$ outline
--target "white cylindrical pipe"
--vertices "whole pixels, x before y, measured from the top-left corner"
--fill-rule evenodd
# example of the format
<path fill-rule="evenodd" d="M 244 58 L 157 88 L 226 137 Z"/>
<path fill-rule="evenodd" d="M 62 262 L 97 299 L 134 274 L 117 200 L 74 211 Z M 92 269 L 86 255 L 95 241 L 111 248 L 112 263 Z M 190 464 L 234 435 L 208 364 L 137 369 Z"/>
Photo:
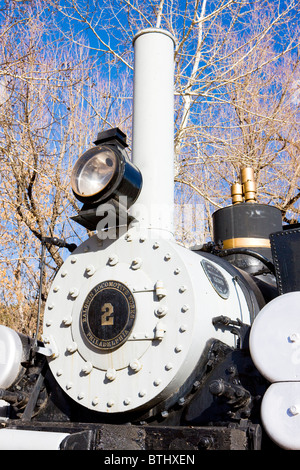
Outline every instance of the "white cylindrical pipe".
<path fill-rule="evenodd" d="M 141 193 L 136 203 L 130 212 L 138 221 L 140 227 L 160 230 L 162 235 L 168 238 L 173 237 L 174 189 L 174 40 L 172 35 L 167 31 L 159 29 L 151 28 L 139 32 L 133 39 L 135 59 L 134 72 L 133 130 L 133 162 L 141 171 L 143 178 L 143 185 Z"/>

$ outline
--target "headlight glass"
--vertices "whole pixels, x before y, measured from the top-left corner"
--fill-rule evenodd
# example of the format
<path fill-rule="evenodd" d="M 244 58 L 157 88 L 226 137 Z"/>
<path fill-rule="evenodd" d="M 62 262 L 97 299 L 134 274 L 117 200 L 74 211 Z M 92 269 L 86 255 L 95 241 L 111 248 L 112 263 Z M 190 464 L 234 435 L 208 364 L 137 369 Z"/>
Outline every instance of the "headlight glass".
<path fill-rule="evenodd" d="M 71 183 L 73 191 L 78 195 L 82 197 L 90 197 L 95 195 L 102 191 L 110 182 L 115 174 L 118 166 L 118 161 L 115 153 L 107 147 L 97 147 L 86 152 L 76 163 L 73 170 L 71 178 Z"/>

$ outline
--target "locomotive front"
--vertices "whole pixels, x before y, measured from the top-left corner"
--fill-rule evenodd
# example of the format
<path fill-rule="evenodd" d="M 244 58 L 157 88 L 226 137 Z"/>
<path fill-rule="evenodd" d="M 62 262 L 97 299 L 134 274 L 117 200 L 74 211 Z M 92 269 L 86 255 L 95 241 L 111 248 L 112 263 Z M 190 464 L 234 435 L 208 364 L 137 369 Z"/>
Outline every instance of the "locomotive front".
<path fill-rule="evenodd" d="M 96 233 L 73 250 L 57 273 L 49 291 L 44 313 L 42 342 L 22 336 L 5 327 L 0 327 L 0 378 L 1 396 L 11 416 L 4 419 L 0 437 L 0 448 L 18 448 L 23 444 L 30 448 L 121 448 L 116 436 L 117 447 L 112 447 L 111 439 L 105 440 L 107 429 L 122 432 L 124 449 L 167 449 L 232 448 L 261 448 L 260 399 L 272 381 L 260 363 L 263 326 L 257 326 L 252 337 L 253 363 L 249 350 L 249 335 L 251 326 L 265 305 L 271 305 L 279 294 L 269 241 L 269 234 L 282 230 L 281 213 L 275 208 L 256 204 L 251 177 L 246 176 L 244 186 L 247 199 L 243 204 L 234 192 L 233 205 L 214 214 L 215 242 L 200 249 L 188 249 L 175 242 L 173 234 L 174 163 L 173 146 L 174 140 L 173 37 L 164 30 L 146 29 L 134 38 L 135 58 L 132 162 L 128 157 L 126 137 L 118 128 L 99 133 L 93 149 L 89 150 L 76 162 L 71 178 L 73 193 L 84 206 L 74 220 Z M 145 434 L 140 444 L 132 436 L 133 428 Z M 38 436 L 34 441 L 23 436 L 37 432 Z M 11 442 L 12 432 L 20 433 Z"/>

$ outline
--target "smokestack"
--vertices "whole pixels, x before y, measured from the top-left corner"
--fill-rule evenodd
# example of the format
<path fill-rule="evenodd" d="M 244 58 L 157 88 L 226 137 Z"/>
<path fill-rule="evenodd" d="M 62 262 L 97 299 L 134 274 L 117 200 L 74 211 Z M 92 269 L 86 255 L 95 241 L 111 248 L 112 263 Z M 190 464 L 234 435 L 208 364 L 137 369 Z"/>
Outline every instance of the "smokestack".
<path fill-rule="evenodd" d="M 171 239 L 173 235 L 174 192 L 174 40 L 171 34 L 164 30 L 151 28 L 139 32 L 133 40 L 135 58 L 134 69 L 133 133 L 133 162 L 141 171 L 143 178 L 143 187 L 136 204 L 132 207 L 130 212 L 139 221 L 139 227 L 160 230 L 160 235 Z"/>

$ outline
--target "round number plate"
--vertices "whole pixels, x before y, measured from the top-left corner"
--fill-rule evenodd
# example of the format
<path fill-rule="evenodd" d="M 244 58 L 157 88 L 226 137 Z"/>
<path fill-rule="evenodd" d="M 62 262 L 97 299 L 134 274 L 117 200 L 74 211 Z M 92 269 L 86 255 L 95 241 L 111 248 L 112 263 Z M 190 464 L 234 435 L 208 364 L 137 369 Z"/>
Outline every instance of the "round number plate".
<path fill-rule="evenodd" d="M 209 262 L 205 260 L 202 260 L 201 263 L 205 273 L 216 292 L 224 299 L 228 299 L 229 295 L 229 287 L 227 282 L 225 278 L 218 268 L 217 269 L 214 265 Z"/>
<path fill-rule="evenodd" d="M 133 327 L 136 315 L 136 307 L 133 295 L 127 286 L 119 282 L 107 280 L 102 282 L 94 287 L 87 296 L 83 305 L 80 316 L 81 324 L 81 328 L 88 342 L 95 347 L 102 350 L 111 350 L 117 348 L 127 340 Z"/>

